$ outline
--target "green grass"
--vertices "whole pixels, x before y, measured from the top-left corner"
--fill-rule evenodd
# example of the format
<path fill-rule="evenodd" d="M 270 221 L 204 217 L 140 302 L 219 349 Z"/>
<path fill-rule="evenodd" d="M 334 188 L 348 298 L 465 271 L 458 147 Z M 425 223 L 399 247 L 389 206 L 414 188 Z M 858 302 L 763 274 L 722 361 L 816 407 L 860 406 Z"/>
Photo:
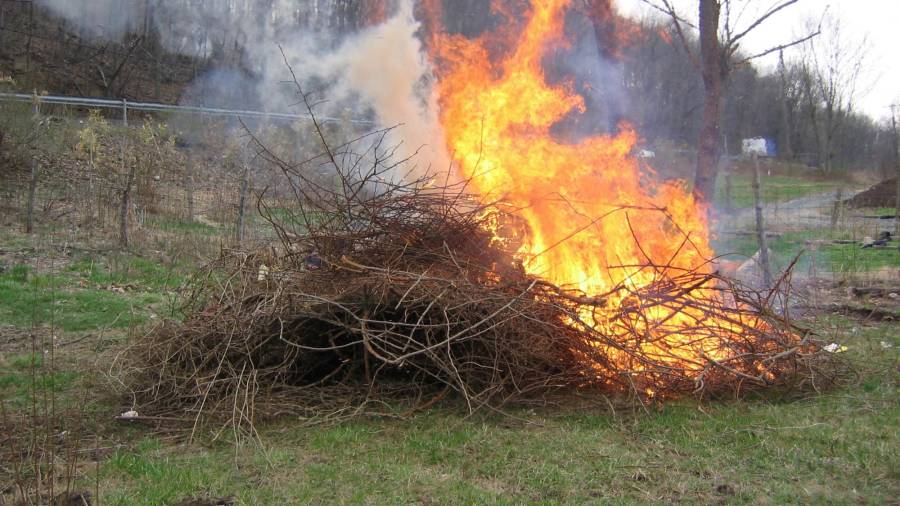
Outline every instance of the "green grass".
<path fill-rule="evenodd" d="M 900 251 L 895 241 L 890 248 L 862 248 L 857 244 L 850 244 L 830 245 L 823 249 L 826 261 L 830 263 L 833 272 L 845 273 L 864 272 L 885 267 L 900 267 Z"/>
<path fill-rule="evenodd" d="M 148 436 L 153 430 L 142 424 L 121 424 L 101 434 L 132 443 L 100 462 L 100 504 L 174 504 L 188 497 L 235 496 L 238 504 L 644 504 L 648 503 L 801 504 L 890 503 L 900 496 L 900 407 L 898 399 L 900 328 L 892 323 L 866 324 L 836 316 L 818 316 L 814 323 L 822 338 L 845 344 L 859 372 L 858 382 L 800 400 L 789 400 L 774 394 L 760 400 L 701 403 L 690 400 L 611 413 L 604 409 L 583 410 L 568 406 L 510 410 L 515 419 L 484 412 L 469 418 L 459 405 L 442 406 L 409 420 L 359 419 L 323 427 L 306 427 L 292 418 L 259 426 L 263 447 L 251 444 L 236 448 L 226 443 L 208 443 L 209 435 L 201 429 L 200 444 L 176 445 Z M 171 288 L 184 281 L 191 268 L 124 254 L 78 257 L 56 274 L 36 272 L 24 265 L 12 265 L 0 277 L 0 321 L 28 329 L 33 322 L 52 322 L 63 330 L 84 331 L 141 323 Z M 36 393 L 52 391 L 77 399 L 76 387 L 97 379 L 90 373 L 46 370 L 42 355 L 0 356 L 0 396 L 14 408 L 27 406 Z M 813 232 L 797 232 L 772 239 L 772 248 L 780 258 L 796 250 Z M 886 255 L 888 250 L 862 250 L 854 244 L 819 249 L 822 255 Z M 748 256 L 755 251 L 755 239 L 748 235 L 726 245 Z M 94 489 L 93 463 L 80 477 L 79 489 Z M 127 399 L 98 413 L 107 420 L 130 403 Z M 136 285 L 124 294 L 104 289 L 109 286 Z M 88 391 L 91 400 L 102 395 Z M 70 348 L 58 348 L 58 357 Z"/>
<path fill-rule="evenodd" d="M 814 254 L 821 270 L 837 273 L 865 272 L 884 267 L 900 267 L 900 252 L 895 241 L 885 248 L 862 248 L 860 243 L 844 244 L 821 243 L 816 245 L 816 251 L 811 251 L 808 241 L 825 239 L 827 241 L 842 239 L 853 239 L 847 234 L 832 234 L 827 231 L 811 230 L 783 233 L 775 237 L 768 237 L 768 244 L 773 254 L 773 264 L 780 268 L 785 268 L 801 250 L 807 250 L 796 266 L 800 270 L 808 268 Z M 752 255 L 759 249 L 756 237 L 752 235 L 718 237 L 712 243 L 714 250 L 719 254 L 733 260 L 742 260 Z"/>
<path fill-rule="evenodd" d="M 139 296 L 128 299 L 110 291 L 91 289 L 79 289 L 71 287 L 67 279 L 56 276 L 35 275 L 21 265 L 12 267 L 9 273 L 0 275 L 0 323 L 10 324 L 20 328 L 27 328 L 33 325 L 51 324 L 65 331 L 83 331 L 109 327 L 122 328 L 143 321 L 143 316 L 133 311 L 134 307 L 158 301 L 156 297 Z"/>
<path fill-rule="evenodd" d="M 900 494 L 900 411 L 897 396 L 900 329 L 889 322 L 868 325 L 836 316 L 819 316 L 814 323 L 822 338 L 846 345 L 860 372 L 859 382 L 797 401 L 773 394 L 760 400 L 703 403 L 687 400 L 649 408 L 621 409 L 613 414 L 602 408 L 587 410 L 566 406 L 510 410 L 515 419 L 484 412 L 468 418 L 460 405 L 445 405 L 408 420 L 359 419 L 323 427 L 305 427 L 292 418 L 259 426 L 263 447 L 251 444 L 236 448 L 224 442 L 177 446 L 149 436 L 146 425 L 130 424 L 111 429 L 114 437 L 133 442 L 101 462 L 99 477 L 102 504 L 173 504 L 190 497 L 236 496 L 237 504 L 633 504 L 674 502 L 743 504 L 890 503 Z M 168 284 L 157 280 L 173 270 L 149 260 L 127 254 L 77 258 L 57 275 L 38 275 L 25 265 L 13 266 L 0 276 L 0 322 L 14 317 L 10 310 L 52 313 L 57 326 L 69 321 L 69 329 L 107 326 L 116 309 L 103 308 L 103 297 L 114 297 L 125 311 L 143 297 L 158 297 Z M 64 398 L 78 399 L 77 386 L 91 383 L 93 373 L 47 370 L 41 356 L 17 355 L 0 360 L 0 394 L 13 409 L 27 407 L 36 394 L 53 390 Z M 121 294 L 96 287 L 117 284 L 139 284 L 143 290 Z M 104 418 L 128 408 L 128 399 L 122 405 L 106 406 L 99 412 Z M 94 490 L 93 463 L 78 488 Z M 785 237 L 785 245 L 803 241 L 803 234 Z M 210 435 L 201 429 L 200 441 L 207 441 Z M 773 248 L 781 252 L 781 242 L 773 239 Z M 21 303 L 2 290 L 15 291 Z"/>
<path fill-rule="evenodd" d="M 833 192 L 840 188 L 847 189 L 848 183 L 841 181 L 831 181 L 811 179 L 793 176 L 774 175 L 769 177 L 763 174 L 761 178 L 763 201 L 767 203 L 780 202 L 823 193 Z M 752 175 L 743 173 L 732 174 L 731 207 L 740 208 L 752 207 L 754 203 L 752 184 Z M 726 197 L 725 178 L 720 172 L 717 183 L 714 201 L 716 205 L 722 207 L 728 204 Z"/>
<path fill-rule="evenodd" d="M 21 233 L 17 233 L 5 227 L 0 227 L 0 249 L 9 250 L 17 250 L 26 248 L 31 245 L 31 239 L 26 235 Z"/>
<path fill-rule="evenodd" d="M 892 207 L 879 207 L 877 208 L 859 208 L 852 210 L 855 214 L 871 216 L 894 216 L 897 214 L 897 210 Z"/>
<path fill-rule="evenodd" d="M 51 325 L 66 332 L 76 332 L 110 328 L 122 329 L 145 322 L 152 307 L 163 302 L 165 297 L 157 291 L 172 284 L 173 278 L 158 264 L 139 258 L 133 258 L 128 261 L 122 269 L 110 271 L 98 264 L 89 265 L 85 262 L 76 262 L 60 275 L 48 275 L 37 273 L 27 266 L 22 264 L 11 266 L 7 272 L 0 274 L 0 322 L 27 329 L 33 325 Z M 126 283 L 140 284 L 142 290 L 152 290 L 120 293 L 106 289 L 106 286 Z"/>
<path fill-rule="evenodd" d="M 900 345 L 900 331 L 890 324 L 866 325 L 836 316 L 816 319 L 823 337 L 845 343 L 860 372 L 860 382 L 800 400 L 770 399 L 705 403 L 686 401 L 651 408 L 650 412 L 625 410 L 614 415 L 602 409 L 581 411 L 568 407 L 511 410 L 520 420 L 494 415 L 467 417 L 460 409 L 443 407 L 409 420 L 357 420 L 326 427 L 303 427 L 291 420 L 260 427 L 264 448 L 218 444 L 180 449 L 151 439 L 139 442 L 133 450 L 121 451 L 102 466 L 100 491 L 106 504 L 169 504 L 188 497 L 236 495 L 237 504 L 620 504 L 655 503 L 800 504 L 891 503 L 900 491 L 900 406 L 897 402 L 897 348 L 883 349 L 881 340 Z"/>
<path fill-rule="evenodd" d="M 91 284 L 103 286 L 116 285 L 133 285 L 147 291 L 156 291 L 175 288 L 184 284 L 192 270 L 189 265 L 179 264 L 168 267 L 155 260 L 126 254 L 115 253 L 101 258 L 85 255 L 78 258 L 67 268 L 68 273 Z"/>
<path fill-rule="evenodd" d="M 29 355 L 14 356 L 6 361 L 0 361 L 0 396 L 13 408 L 23 408 L 29 406 L 32 400 L 44 398 L 44 393 L 54 392 L 60 393 L 71 389 L 74 383 L 80 375 L 76 372 L 59 370 L 51 371 L 46 368 L 42 355 Z"/>

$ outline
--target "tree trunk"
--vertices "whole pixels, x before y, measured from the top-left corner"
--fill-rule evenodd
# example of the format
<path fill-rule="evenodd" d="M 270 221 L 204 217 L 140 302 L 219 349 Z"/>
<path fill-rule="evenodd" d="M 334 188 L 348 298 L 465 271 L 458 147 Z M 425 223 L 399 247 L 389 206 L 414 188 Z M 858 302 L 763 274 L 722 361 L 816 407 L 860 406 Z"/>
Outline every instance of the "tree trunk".
<path fill-rule="evenodd" d="M 900 238 L 900 164 L 898 164 L 896 174 L 897 174 L 896 185 L 895 210 L 895 227 L 894 236 Z"/>
<path fill-rule="evenodd" d="M 898 137 L 896 114 L 895 110 L 899 106 L 895 105 L 891 107 L 892 117 L 891 116 L 892 130 L 893 160 L 897 179 L 896 184 L 895 211 L 895 230 L 894 235 L 900 240 L 900 137 Z"/>
<path fill-rule="evenodd" d="M 831 104 L 826 102 L 825 111 L 825 119 L 823 127 L 822 144 L 823 171 L 825 175 L 831 175 L 833 167 L 832 164 L 832 147 L 834 135 L 834 112 Z"/>
<path fill-rule="evenodd" d="M 702 125 L 698 141 L 698 153 L 693 192 L 698 201 L 711 202 L 714 193 L 717 168 L 720 155 L 720 109 L 724 84 L 725 64 L 718 36 L 720 5 L 718 0 L 700 0 L 700 10 L 699 14 L 700 28 L 701 70 L 704 86 L 704 100 L 702 118 Z"/>
<path fill-rule="evenodd" d="M 781 97 L 780 101 L 781 111 L 782 129 L 783 133 L 782 138 L 782 146 L 781 153 L 783 158 L 790 160 L 794 158 L 791 137 L 791 133 L 789 109 L 787 102 L 788 92 L 786 70 L 782 51 L 779 51 L 779 69 L 781 84 Z"/>
<path fill-rule="evenodd" d="M 32 42 L 34 31 L 34 2 L 29 2 L 29 22 L 28 35 L 26 47 L 26 72 L 30 74 L 31 70 L 32 62 Z"/>
<path fill-rule="evenodd" d="M 823 149 L 822 131 L 819 120 L 819 116 L 817 111 L 818 105 L 814 96 L 810 79 L 808 75 L 805 78 L 805 92 L 807 100 L 807 106 L 810 124 L 810 128 L 812 132 L 816 147 L 817 163 L 820 170 L 823 170 L 824 162 L 822 155 L 824 148 Z"/>

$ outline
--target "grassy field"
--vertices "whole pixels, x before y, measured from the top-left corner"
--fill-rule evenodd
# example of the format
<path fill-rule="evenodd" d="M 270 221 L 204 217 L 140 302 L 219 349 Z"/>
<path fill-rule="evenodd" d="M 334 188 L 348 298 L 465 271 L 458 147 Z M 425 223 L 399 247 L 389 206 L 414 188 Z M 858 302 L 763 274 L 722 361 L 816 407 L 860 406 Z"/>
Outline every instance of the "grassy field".
<path fill-rule="evenodd" d="M 768 238 L 768 245 L 773 255 L 771 262 L 779 269 L 785 269 L 801 251 L 804 251 L 797 264 L 798 273 L 808 271 L 812 262 L 816 262 L 819 269 L 838 275 L 849 275 L 867 272 L 886 267 L 900 267 L 900 249 L 893 245 L 885 248 L 863 248 L 859 242 L 859 238 L 854 238 L 849 235 L 831 234 L 821 231 L 799 231 L 778 234 Z M 747 234 L 738 236 L 724 235 L 711 243 L 715 251 L 729 259 L 743 261 L 759 250 L 757 239 L 754 235 Z M 838 243 L 833 241 L 841 239 L 854 242 Z M 810 241 L 816 242 L 814 247 Z M 823 237 L 829 238 L 823 241 Z"/>
<path fill-rule="evenodd" d="M 761 178 L 762 200 L 767 203 L 781 202 L 823 193 L 833 193 L 840 188 L 846 191 L 851 185 L 845 182 L 834 180 L 821 180 L 796 176 L 776 175 L 770 176 L 763 174 Z M 729 203 L 732 208 L 745 208 L 754 206 L 754 200 L 752 186 L 752 175 L 748 173 L 738 173 L 732 175 L 731 200 L 727 199 L 725 178 L 723 174 L 719 174 L 714 202 L 720 207 L 726 207 Z"/>
<path fill-rule="evenodd" d="M 128 409 L 128 401 L 112 392 L 102 378 L 102 351 L 124 346 L 141 323 L 173 314 L 173 299 L 193 267 L 128 253 L 68 253 L 50 261 L 39 252 L 17 264 L 6 257 L 0 284 L 0 390 L 7 413 L 24 412 L 46 401 L 48 390 L 61 406 L 73 408 L 109 450 L 79 468 L 77 487 L 99 494 L 101 504 L 175 504 L 187 498 L 234 497 L 237 504 L 568 504 L 577 503 L 622 504 L 671 502 L 744 504 L 823 503 L 890 503 L 900 495 L 900 410 L 897 402 L 900 329 L 890 321 L 863 321 L 829 313 L 810 315 L 822 338 L 844 344 L 859 374 L 858 380 L 827 392 L 795 398 L 774 394 L 755 400 L 702 402 L 690 400 L 610 410 L 600 399 L 593 407 L 567 402 L 530 409 L 512 407 L 507 415 L 481 413 L 469 417 L 454 400 L 409 419 L 359 419 L 327 426 L 307 426 L 293 419 L 259 426 L 260 439 L 235 446 L 227 442 L 213 442 L 205 430 L 192 445 L 179 444 L 146 426 L 113 421 L 113 416 Z M 55 334 L 55 364 L 41 350 Z M 32 354 L 32 336 L 41 341 Z"/>
<path fill-rule="evenodd" d="M 689 401 L 616 412 L 563 406 L 512 410 L 511 416 L 467 416 L 452 404 L 408 420 L 358 420 L 325 427 L 304 427 L 289 420 L 261 427 L 262 446 L 234 447 L 225 443 L 184 446 L 168 444 L 144 427 L 113 427 L 110 435 L 127 445 L 101 461 L 99 471 L 86 473 L 81 484 L 92 491 L 98 478 L 103 504 L 173 504 L 188 497 L 234 496 L 239 504 L 349 503 L 354 504 L 502 504 L 641 503 L 672 502 L 752 504 L 890 502 L 900 493 L 896 359 L 900 336 L 891 324 L 864 325 L 843 318 L 829 317 L 825 328 L 839 336 L 861 368 L 861 381 L 826 393 L 792 401 L 778 398 L 704 403 Z M 10 366 L 25 377 L 29 360 L 17 359 Z M 62 375 L 57 382 L 76 379 Z M 883 348 L 882 340 L 895 348 Z"/>
<path fill-rule="evenodd" d="M 48 267 L 54 273 L 48 274 L 24 264 L 10 265 L 0 276 L 0 323 L 25 328 L 34 325 L 51 325 L 65 332 L 77 332 L 101 329 L 120 329 L 146 322 L 149 317 L 162 310 L 170 291 L 185 281 L 180 275 L 151 260 L 134 256 L 112 255 L 99 260 L 83 256 L 57 268 Z"/>
<path fill-rule="evenodd" d="M 794 271 L 802 274 L 813 272 L 823 273 L 844 281 L 871 278 L 871 273 L 900 267 L 900 250 L 896 241 L 881 247 L 863 248 L 863 240 L 876 238 L 882 230 L 894 229 L 891 221 L 875 219 L 882 216 L 894 216 L 893 208 L 860 209 L 835 207 L 834 196 L 840 188 L 846 197 L 859 186 L 845 181 L 777 174 L 770 176 L 762 174 L 762 197 L 767 206 L 764 214 L 773 269 L 784 269 L 802 252 Z M 726 199 L 724 176 L 720 174 L 716 190 L 716 204 L 720 221 L 711 242 L 714 251 L 728 261 L 743 262 L 759 250 L 752 207 L 754 203 L 750 174 L 741 172 L 732 176 L 731 200 Z"/>
<path fill-rule="evenodd" d="M 511 412 L 519 419 L 497 416 L 468 418 L 452 408 L 441 408 L 409 420 L 361 420 L 330 427 L 302 428 L 287 422 L 262 429 L 263 448 L 235 450 L 231 447 L 173 448 L 149 437 L 110 458 L 102 467 L 101 484 L 116 485 L 106 501 L 118 504 L 165 504 L 187 496 L 235 496 L 239 504 L 351 503 L 356 504 L 560 504 L 587 503 L 622 504 L 670 502 L 748 504 L 889 503 L 898 495 L 898 418 L 896 376 L 873 370 L 860 384 L 800 400 L 725 401 L 706 404 L 683 402 L 636 412 L 611 413 L 604 410 L 575 410 L 563 407 Z M 875 340 L 885 339 L 884 328 L 872 326 L 847 343 L 858 357 L 878 350 L 881 366 L 888 366 L 897 356 L 886 357 Z M 831 324 L 842 331 L 849 322 L 835 319 Z M 896 333 L 888 339 L 899 345 Z"/>

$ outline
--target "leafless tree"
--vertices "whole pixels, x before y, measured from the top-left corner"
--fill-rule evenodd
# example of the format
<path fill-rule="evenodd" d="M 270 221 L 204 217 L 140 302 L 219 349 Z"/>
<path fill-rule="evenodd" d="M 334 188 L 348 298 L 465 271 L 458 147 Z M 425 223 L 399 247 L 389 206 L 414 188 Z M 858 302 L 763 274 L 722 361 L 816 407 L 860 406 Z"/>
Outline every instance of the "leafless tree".
<path fill-rule="evenodd" d="M 738 21 L 747 5 L 731 0 L 698 0 L 698 25 L 693 24 L 676 11 L 671 0 L 642 0 L 647 4 L 664 13 L 671 19 L 678 38 L 696 70 L 701 74 L 704 88 L 704 97 L 701 128 L 697 144 L 698 153 L 694 184 L 694 194 L 699 200 L 708 201 L 713 194 L 720 153 L 720 110 L 724 93 L 729 77 L 734 69 L 756 59 L 808 41 L 820 34 L 818 29 L 791 41 L 771 47 L 763 51 L 747 55 L 739 53 L 742 44 L 750 33 L 778 13 L 800 0 L 785 0 L 777 2 L 748 24 L 739 26 Z M 688 27 L 699 31 L 699 52 L 695 50 L 689 42 L 687 32 Z"/>
<path fill-rule="evenodd" d="M 900 104 L 891 104 L 891 126 L 893 161 L 895 170 L 896 184 L 895 217 L 895 235 L 900 237 L 900 137 L 898 137 L 897 116 L 897 109 L 900 108 Z"/>
<path fill-rule="evenodd" d="M 820 25 L 823 29 L 823 36 L 804 45 L 800 62 L 803 90 L 807 100 L 809 119 L 818 150 L 818 158 L 824 172 L 829 173 L 833 171 L 836 154 L 836 145 L 847 120 L 853 111 L 856 97 L 863 83 L 862 74 L 865 67 L 869 43 L 865 37 L 855 41 L 846 38 L 837 19 L 829 16 Z"/>
<path fill-rule="evenodd" d="M 791 134 L 791 109 L 788 103 L 790 94 L 789 91 L 789 82 L 784 57 L 783 50 L 779 52 L 779 62 L 778 66 L 779 82 L 781 86 L 779 103 L 780 107 L 780 114 L 782 125 L 782 135 L 781 139 L 783 150 L 784 157 L 791 160 L 794 156 Z"/>

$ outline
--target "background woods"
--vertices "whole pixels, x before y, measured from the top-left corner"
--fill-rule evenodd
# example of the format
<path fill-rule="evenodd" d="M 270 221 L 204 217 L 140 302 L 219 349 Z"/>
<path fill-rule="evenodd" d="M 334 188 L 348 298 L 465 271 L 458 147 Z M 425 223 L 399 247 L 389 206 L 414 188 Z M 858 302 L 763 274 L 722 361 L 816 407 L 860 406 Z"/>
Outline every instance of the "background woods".
<path fill-rule="evenodd" d="M 384 18 L 389 1 L 319 0 L 277 10 L 272 1 L 232 2 L 208 12 L 193 2 L 130 1 L 123 17 L 107 2 L 95 2 L 93 10 L 82 14 L 101 21 L 82 25 L 58 16 L 61 2 L 0 1 L 0 72 L 15 80 L 17 89 L 83 96 L 101 96 L 172 103 L 187 102 L 211 105 L 252 104 L 257 98 L 240 95 L 238 83 L 254 82 L 261 72 L 248 49 L 272 30 L 286 34 L 294 30 L 317 32 L 337 43 L 344 34 L 360 31 Z M 861 114 L 854 101 L 866 87 L 863 71 L 867 44 L 843 33 L 837 18 L 813 19 L 807 33 L 823 33 L 783 52 L 783 63 L 776 68 L 759 69 L 736 44 L 723 39 L 720 71 L 729 70 L 720 85 L 719 130 L 703 136 L 716 139 L 715 148 L 728 156 L 740 153 L 742 138 L 763 137 L 777 141 L 779 157 L 809 165 L 827 173 L 877 167 L 887 174 L 893 163 L 889 122 Z M 682 21 L 679 26 L 661 15 L 635 21 L 616 18 L 605 1 L 588 2 L 569 17 L 568 30 L 578 34 L 576 47 L 566 53 L 568 60 L 580 65 L 590 59 L 590 74 L 575 78 L 587 83 L 602 73 L 602 85 L 592 84 L 587 97 L 588 112 L 579 124 L 581 134 L 612 129 L 620 119 L 633 123 L 650 145 L 660 143 L 694 147 L 704 123 L 705 85 L 696 65 L 703 48 L 696 31 Z M 448 31 L 473 37 L 498 24 L 500 18 L 486 2 L 454 3 L 437 10 Z M 795 41 L 773 41 L 772 48 Z M 214 74 L 214 78 L 197 82 L 197 77 Z M 204 29 L 197 31 L 190 23 L 199 21 Z M 259 21 L 268 17 L 272 24 L 259 25 Z M 226 91 L 215 90 L 224 82 Z"/>

